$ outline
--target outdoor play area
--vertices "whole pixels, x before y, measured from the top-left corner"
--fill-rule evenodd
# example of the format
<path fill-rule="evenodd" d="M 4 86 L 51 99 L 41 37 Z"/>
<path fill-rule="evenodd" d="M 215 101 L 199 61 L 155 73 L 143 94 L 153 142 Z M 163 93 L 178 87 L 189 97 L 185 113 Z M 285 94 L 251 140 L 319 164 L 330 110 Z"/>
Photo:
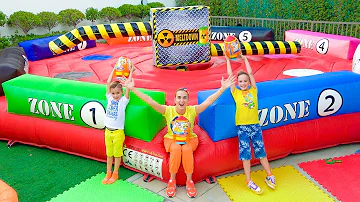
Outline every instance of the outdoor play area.
<path fill-rule="evenodd" d="M 213 26 L 210 22 L 209 6 L 155 8 L 150 9 L 150 22 L 115 23 L 80 26 L 65 34 L 20 42 L 18 47 L 11 47 L 0 50 L 0 200 L 18 201 L 359 201 L 358 188 L 360 184 L 358 168 L 360 160 L 360 38 L 297 29 L 285 30 L 283 40 L 275 40 L 274 29 L 256 26 Z M 189 105 L 195 105 L 203 102 L 220 87 L 221 80 L 228 77 L 225 54 L 229 54 L 229 46 L 225 40 L 229 36 L 236 38 L 237 51 L 248 58 L 257 83 L 259 103 L 258 115 L 263 134 L 267 155 L 277 181 L 277 190 L 266 189 L 262 195 L 254 195 L 246 186 L 242 163 L 239 159 L 237 130 L 235 123 L 235 104 L 229 88 L 211 105 L 196 118 L 193 130 L 199 137 L 199 145 L 194 154 L 195 169 L 192 177 L 199 194 L 195 199 L 188 199 L 184 190 L 179 190 L 175 198 L 167 198 L 163 191 L 170 178 L 169 167 L 169 153 L 165 150 L 163 142 L 167 129 L 164 117 L 130 91 L 130 101 L 126 109 L 124 154 L 119 174 L 120 180 L 110 185 L 100 184 L 105 175 L 106 161 L 104 134 L 104 120 L 107 101 L 105 96 L 107 79 L 120 57 L 127 57 L 136 66 L 133 77 L 137 88 L 160 104 L 174 105 L 174 92 L 181 87 L 186 87 L 189 92 Z M 266 184 L 263 179 L 266 174 L 259 165 L 259 160 L 252 160 L 252 177 L 265 188 Z M 230 60 L 235 75 L 241 70 L 246 70 L 244 62 L 236 56 Z M 176 179 L 178 187 L 186 184 L 186 174 L 181 166 Z"/>

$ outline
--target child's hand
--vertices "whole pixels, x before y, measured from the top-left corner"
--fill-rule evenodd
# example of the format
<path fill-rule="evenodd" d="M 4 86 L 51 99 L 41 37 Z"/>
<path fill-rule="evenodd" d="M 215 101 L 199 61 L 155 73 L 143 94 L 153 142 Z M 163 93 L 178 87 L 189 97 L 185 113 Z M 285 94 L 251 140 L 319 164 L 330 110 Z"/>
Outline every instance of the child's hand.
<path fill-rule="evenodd" d="M 133 65 L 132 64 L 130 71 L 133 72 L 136 70 L 135 66 Z"/>
<path fill-rule="evenodd" d="M 131 90 L 134 88 L 134 80 L 133 79 L 129 80 L 131 79 L 124 79 L 126 80 L 121 80 L 120 83 L 125 87 Z"/>
<path fill-rule="evenodd" d="M 225 89 L 236 83 L 236 77 L 234 74 L 233 76 L 229 76 L 224 82 L 224 78 L 222 78 L 221 83 L 222 86 L 221 87 Z"/>

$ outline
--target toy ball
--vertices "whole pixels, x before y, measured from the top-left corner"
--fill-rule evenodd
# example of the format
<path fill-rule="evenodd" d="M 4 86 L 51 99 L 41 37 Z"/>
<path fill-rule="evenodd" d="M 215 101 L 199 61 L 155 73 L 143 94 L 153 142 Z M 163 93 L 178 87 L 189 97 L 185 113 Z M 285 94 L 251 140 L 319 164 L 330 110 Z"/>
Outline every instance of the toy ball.
<path fill-rule="evenodd" d="M 224 42 L 225 44 L 225 54 L 230 58 L 236 58 L 241 54 L 240 43 L 238 39 L 234 36 L 231 36 L 231 35 L 227 37 Z"/>
<path fill-rule="evenodd" d="M 132 66 L 133 65 L 130 59 L 124 56 L 121 56 L 118 60 L 115 65 L 115 74 L 117 78 L 119 78 L 124 77 L 122 76 L 128 77 L 130 73 L 130 69 Z"/>

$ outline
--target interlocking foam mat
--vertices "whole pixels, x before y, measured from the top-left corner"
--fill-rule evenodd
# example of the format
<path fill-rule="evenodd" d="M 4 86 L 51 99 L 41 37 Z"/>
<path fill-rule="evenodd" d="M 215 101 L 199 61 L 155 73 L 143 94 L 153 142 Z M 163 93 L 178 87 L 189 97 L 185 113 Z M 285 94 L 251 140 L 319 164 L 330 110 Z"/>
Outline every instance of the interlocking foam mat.
<path fill-rule="evenodd" d="M 347 156 L 333 158 L 336 160 L 341 160 L 341 163 L 327 164 L 324 160 L 320 160 L 308 162 L 300 163 L 299 166 L 315 180 L 320 184 L 339 200 L 344 202 L 349 201 L 360 201 L 360 196 L 359 192 L 360 186 L 360 154 L 355 154 Z"/>
<path fill-rule="evenodd" d="M 127 181 L 119 180 L 112 184 L 103 185 L 101 182 L 104 177 L 105 177 L 105 173 L 100 173 L 66 191 L 54 198 L 49 201 L 54 202 L 75 202 L 82 201 L 101 202 L 103 201 L 110 202 L 114 201 L 119 202 L 137 202 L 141 201 L 154 202 L 160 202 L 164 201 L 164 198 L 156 194 L 142 188 Z"/>
<path fill-rule="evenodd" d="M 260 195 L 255 194 L 247 187 L 245 182 L 246 178 L 244 174 L 227 177 L 218 179 L 218 182 L 222 188 L 226 193 L 230 199 L 235 202 L 246 201 L 244 202 L 252 201 L 276 201 L 293 202 L 300 201 L 298 202 L 311 201 L 319 201 L 323 202 L 328 201 L 334 201 L 334 200 L 310 181 L 292 166 L 283 166 L 285 167 L 275 168 L 272 171 L 276 178 L 276 183 L 277 185 L 276 190 L 272 190 L 271 188 L 267 186 L 264 180 L 266 175 L 265 170 L 257 171 L 251 173 L 252 180 L 265 191 Z"/>

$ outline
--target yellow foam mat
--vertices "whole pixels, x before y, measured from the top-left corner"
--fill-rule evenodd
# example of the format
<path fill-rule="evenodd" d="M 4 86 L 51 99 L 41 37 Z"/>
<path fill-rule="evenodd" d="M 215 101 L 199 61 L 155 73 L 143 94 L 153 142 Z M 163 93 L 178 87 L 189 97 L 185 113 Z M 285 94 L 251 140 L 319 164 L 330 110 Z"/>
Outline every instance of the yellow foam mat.
<path fill-rule="evenodd" d="M 283 166 L 285 167 L 275 168 L 272 171 L 276 178 L 276 190 L 271 189 L 265 182 L 265 178 L 266 174 L 265 170 L 251 172 L 251 176 L 253 181 L 264 190 L 262 194 L 258 195 L 254 193 L 246 186 L 245 182 L 246 178 L 244 174 L 237 175 L 218 179 L 218 183 L 233 202 L 240 202 L 269 201 L 274 202 L 272 201 L 281 202 L 279 201 L 289 202 L 319 201 L 323 202 L 330 201 L 334 201 L 334 200 L 304 176 L 292 166 Z"/>

